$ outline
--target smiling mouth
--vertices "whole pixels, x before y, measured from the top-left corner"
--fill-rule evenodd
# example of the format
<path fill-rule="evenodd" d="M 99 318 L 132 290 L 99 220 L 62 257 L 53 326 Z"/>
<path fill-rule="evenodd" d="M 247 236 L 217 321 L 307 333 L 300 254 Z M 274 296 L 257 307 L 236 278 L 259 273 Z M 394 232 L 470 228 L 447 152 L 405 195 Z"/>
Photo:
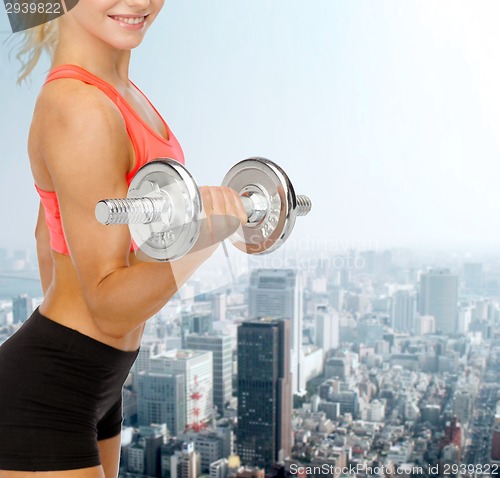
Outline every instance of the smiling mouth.
<path fill-rule="evenodd" d="M 136 25 L 142 23 L 146 19 L 148 15 L 137 17 L 131 17 L 115 16 L 111 16 L 110 14 L 110 18 L 111 18 L 118 21 L 132 25 Z"/>

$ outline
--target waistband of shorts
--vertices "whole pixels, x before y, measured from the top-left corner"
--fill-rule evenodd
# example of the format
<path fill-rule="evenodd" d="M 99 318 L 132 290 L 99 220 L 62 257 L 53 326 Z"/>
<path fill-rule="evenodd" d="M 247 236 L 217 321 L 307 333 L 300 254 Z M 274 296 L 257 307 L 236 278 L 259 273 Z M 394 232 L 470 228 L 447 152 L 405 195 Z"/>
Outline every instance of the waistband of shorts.
<path fill-rule="evenodd" d="M 135 351 L 124 351 L 99 341 L 80 332 L 54 321 L 40 313 L 38 306 L 32 314 L 23 325 L 23 326 L 55 344 L 62 350 L 79 353 L 89 359 L 116 368 L 126 368 L 130 369 L 136 359 L 139 352 L 140 348 Z"/>

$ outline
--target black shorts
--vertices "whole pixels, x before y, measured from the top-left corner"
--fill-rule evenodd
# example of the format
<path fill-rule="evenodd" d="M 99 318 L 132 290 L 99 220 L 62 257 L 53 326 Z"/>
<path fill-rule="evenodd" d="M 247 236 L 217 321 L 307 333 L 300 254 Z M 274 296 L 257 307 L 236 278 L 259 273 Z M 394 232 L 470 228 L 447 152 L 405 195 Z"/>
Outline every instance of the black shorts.
<path fill-rule="evenodd" d="M 122 388 L 139 350 L 130 352 L 117 349 L 55 322 L 40 314 L 38 308 L 18 331 L 0 346 L 0 470 L 33 471 L 52 471 L 76 469 L 100 465 L 98 440 L 114 437 L 120 433 L 122 420 Z"/>

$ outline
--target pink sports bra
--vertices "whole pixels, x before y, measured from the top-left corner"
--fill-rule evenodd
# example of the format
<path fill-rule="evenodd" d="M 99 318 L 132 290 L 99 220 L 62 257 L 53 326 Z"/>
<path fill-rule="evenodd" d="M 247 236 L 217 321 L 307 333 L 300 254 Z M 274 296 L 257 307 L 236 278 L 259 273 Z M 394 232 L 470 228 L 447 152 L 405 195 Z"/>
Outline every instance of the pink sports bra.
<path fill-rule="evenodd" d="M 163 157 L 171 158 L 184 164 L 184 156 L 180 145 L 168 126 L 156 109 L 138 87 L 131 80 L 130 82 L 144 97 L 158 115 L 168 133 L 168 140 L 152 129 L 113 86 L 86 70 L 76 65 L 66 64 L 52 69 L 49 73 L 44 84 L 60 78 L 74 78 L 97 87 L 107 95 L 119 109 L 123 116 L 127 130 L 135 152 L 136 163 L 134 169 L 126 175 L 127 184 L 129 184 L 139 168 L 148 162 Z M 66 241 L 62 225 L 58 199 L 55 191 L 45 191 L 38 188 L 35 183 L 35 188 L 40 196 L 45 212 L 46 221 L 50 237 L 50 246 L 54 251 L 66 255 L 70 254 Z M 135 250 L 132 243 L 131 251 Z"/>

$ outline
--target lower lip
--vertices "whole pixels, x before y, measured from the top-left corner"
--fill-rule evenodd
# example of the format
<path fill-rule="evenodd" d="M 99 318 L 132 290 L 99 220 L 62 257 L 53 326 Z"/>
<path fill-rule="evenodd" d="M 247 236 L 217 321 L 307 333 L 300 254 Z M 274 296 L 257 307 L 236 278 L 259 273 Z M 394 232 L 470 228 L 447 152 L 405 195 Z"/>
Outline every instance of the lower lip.
<path fill-rule="evenodd" d="M 141 22 L 136 24 L 131 24 L 123 22 L 115 18 L 111 17 L 110 18 L 116 22 L 123 28 L 133 31 L 141 30 L 144 27 L 146 18 Z"/>

